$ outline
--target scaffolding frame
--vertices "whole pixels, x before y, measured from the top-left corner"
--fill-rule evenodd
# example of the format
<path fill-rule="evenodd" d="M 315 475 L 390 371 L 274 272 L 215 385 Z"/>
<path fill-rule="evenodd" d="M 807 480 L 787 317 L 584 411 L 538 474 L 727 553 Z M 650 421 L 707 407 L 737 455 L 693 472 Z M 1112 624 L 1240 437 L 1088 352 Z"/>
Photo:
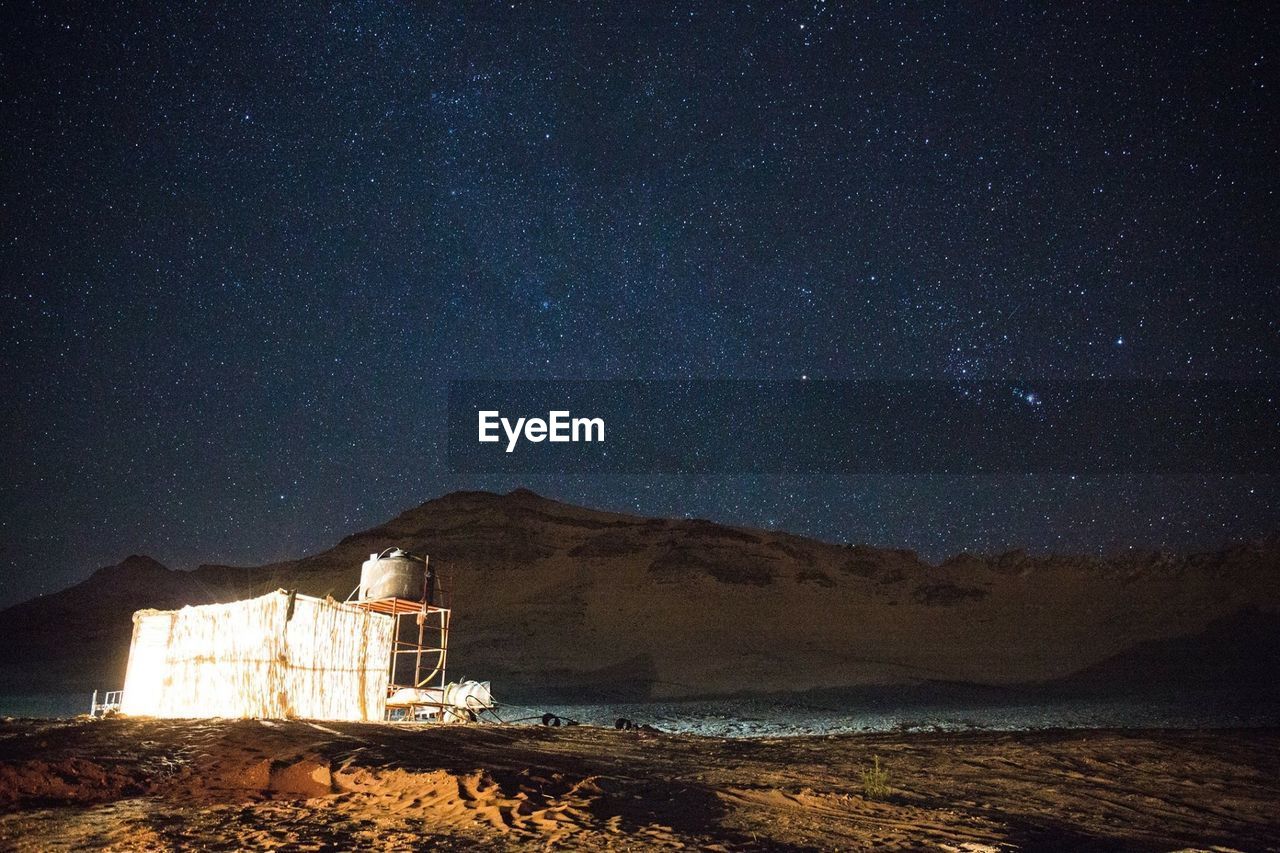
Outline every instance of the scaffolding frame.
<path fill-rule="evenodd" d="M 446 685 L 448 642 L 451 609 L 398 597 L 351 602 L 362 609 L 391 616 L 391 652 L 388 667 L 387 697 L 389 701 L 402 688 L 439 690 L 441 702 L 415 701 L 386 705 L 387 720 L 420 720 L 423 713 L 438 720 L 445 719 L 444 689 Z"/>

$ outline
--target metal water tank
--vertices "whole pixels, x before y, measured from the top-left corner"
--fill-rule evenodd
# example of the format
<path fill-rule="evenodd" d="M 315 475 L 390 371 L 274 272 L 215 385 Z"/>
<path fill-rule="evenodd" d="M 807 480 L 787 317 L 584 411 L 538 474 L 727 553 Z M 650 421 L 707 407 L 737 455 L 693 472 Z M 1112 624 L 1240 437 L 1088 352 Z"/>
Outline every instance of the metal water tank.
<path fill-rule="evenodd" d="M 399 598 L 414 601 L 423 601 L 426 579 L 426 560 L 412 555 L 400 548 L 391 548 L 379 554 L 371 554 L 369 559 L 362 564 L 359 598 L 363 600 L 391 598 Z"/>

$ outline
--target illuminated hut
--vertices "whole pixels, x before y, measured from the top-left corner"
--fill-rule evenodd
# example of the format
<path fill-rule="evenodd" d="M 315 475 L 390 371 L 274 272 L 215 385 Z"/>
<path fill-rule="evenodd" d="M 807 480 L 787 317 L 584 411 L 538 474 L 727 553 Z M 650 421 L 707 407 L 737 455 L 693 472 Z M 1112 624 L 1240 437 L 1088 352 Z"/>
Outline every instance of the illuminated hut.
<path fill-rule="evenodd" d="M 387 696 L 407 686 L 444 688 L 449 610 L 433 605 L 433 583 L 426 570 L 426 560 L 397 550 L 373 556 L 363 566 L 358 599 L 348 604 L 280 590 L 255 598 L 223 604 L 192 606 L 170 611 L 144 610 L 134 613 L 134 628 L 120 709 L 121 713 L 161 717 L 304 718 L 334 720 L 382 720 L 387 715 Z"/>

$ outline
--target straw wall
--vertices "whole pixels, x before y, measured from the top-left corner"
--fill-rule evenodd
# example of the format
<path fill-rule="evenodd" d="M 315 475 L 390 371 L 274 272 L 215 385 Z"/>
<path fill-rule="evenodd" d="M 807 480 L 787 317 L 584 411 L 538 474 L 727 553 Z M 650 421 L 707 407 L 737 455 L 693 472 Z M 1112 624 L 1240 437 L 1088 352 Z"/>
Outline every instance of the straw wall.
<path fill-rule="evenodd" d="M 163 717 L 202 717 L 305 718 L 339 720 L 378 720 L 383 719 L 391 637 L 391 617 L 307 596 L 295 596 L 291 609 L 289 595 L 280 591 L 260 597 L 226 604 L 186 607 L 176 611 L 141 610 L 134 614 L 135 627 L 121 705 L 122 713 Z"/>

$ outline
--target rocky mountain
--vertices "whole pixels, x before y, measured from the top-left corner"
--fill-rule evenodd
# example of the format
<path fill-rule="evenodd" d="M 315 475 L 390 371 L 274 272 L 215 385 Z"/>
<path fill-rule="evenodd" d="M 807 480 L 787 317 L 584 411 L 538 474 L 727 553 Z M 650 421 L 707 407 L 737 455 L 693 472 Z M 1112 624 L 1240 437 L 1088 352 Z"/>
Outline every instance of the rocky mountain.
<path fill-rule="evenodd" d="M 933 566 L 910 551 L 831 544 L 784 533 L 731 527 L 709 521 L 644 518 L 577 507 L 519 490 L 506 495 L 463 491 L 426 502 L 379 526 L 347 537 L 330 549 L 298 560 L 252 568 L 205 565 L 191 572 L 172 571 L 145 557 L 131 557 L 62 592 L 4 610 L 10 640 L 0 654 L 0 689 L 85 690 L 121 684 L 134 610 L 231 600 L 281 587 L 344 599 L 358 582 L 361 561 L 392 545 L 431 555 L 454 611 L 450 669 L 453 676 L 492 678 L 509 695 L 635 699 L 942 681 L 992 685 L 1035 684 L 1084 672 L 1103 673 L 1128 651 L 1182 647 L 1170 640 L 1199 634 L 1245 610 L 1273 623 L 1280 608 L 1280 542 L 1274 539 L 1191 556 L 1137 551 L 1113 558 L 960 555 Z"/>

